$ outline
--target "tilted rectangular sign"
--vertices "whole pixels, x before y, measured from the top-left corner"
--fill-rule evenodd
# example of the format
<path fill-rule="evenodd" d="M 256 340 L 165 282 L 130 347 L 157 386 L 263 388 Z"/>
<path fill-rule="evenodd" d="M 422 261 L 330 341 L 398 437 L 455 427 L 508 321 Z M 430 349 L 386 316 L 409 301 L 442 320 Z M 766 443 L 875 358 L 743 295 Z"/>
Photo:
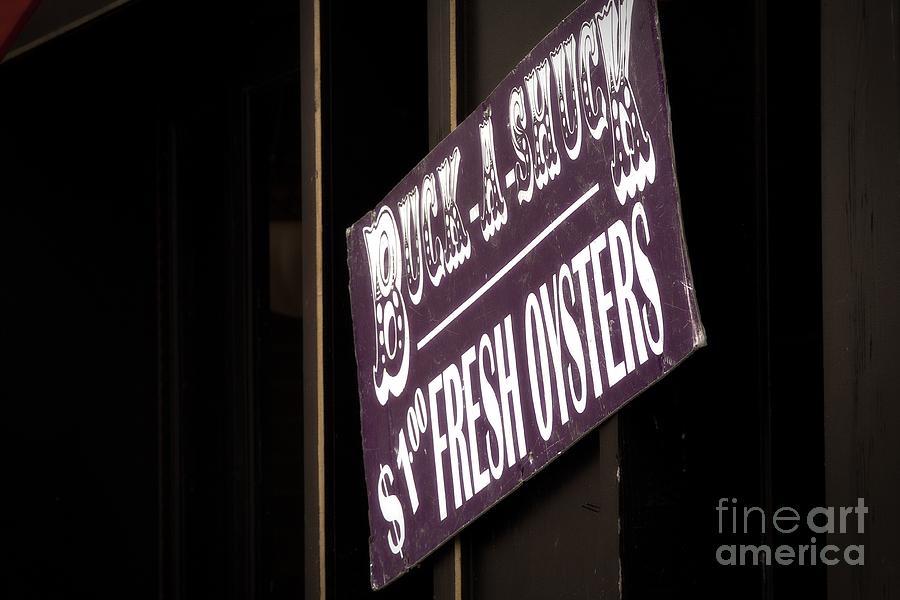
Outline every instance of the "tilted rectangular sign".
<path fill-rule="evenodd" d="M 369 511 L 372 587 L 380 588 L 423 558 L 627 402 L 667 373 L 704 342 L 683 237 L 655 3 L 641 0 L 589 0 L 558 25 L 460 126 L 447 137 L 373 210 L 347 231 L 352 311 L 361 409 L 362 436 Z"/>

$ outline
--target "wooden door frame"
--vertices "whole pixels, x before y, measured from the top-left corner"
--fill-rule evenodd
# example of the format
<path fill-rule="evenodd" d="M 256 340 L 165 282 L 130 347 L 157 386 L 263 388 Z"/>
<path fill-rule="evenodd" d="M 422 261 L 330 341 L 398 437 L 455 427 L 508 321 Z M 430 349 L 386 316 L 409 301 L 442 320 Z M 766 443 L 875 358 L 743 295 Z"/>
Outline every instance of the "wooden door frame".
<path fill-rule="evenodd" d="M 322 83 L 322 57 L 320 0 L 300 0 L 301 12 L 300 47 L 301 111 L 301 229 L 303 261 L 303 396 L 304 478 L 305 598 L 326 599 L 325 467 L 323 297 L 323 228 Z"/>

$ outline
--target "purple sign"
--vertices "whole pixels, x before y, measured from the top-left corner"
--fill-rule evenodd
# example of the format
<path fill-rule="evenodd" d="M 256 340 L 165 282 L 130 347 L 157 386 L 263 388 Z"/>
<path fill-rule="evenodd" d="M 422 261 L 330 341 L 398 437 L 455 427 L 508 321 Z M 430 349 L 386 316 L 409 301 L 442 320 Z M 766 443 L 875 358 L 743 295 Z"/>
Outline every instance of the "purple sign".
<path fill-rule="evenodd" d="M 460 126 L 444 140 L 374 209 L 346 232 L 370 526 L 371 584 L 377 589 L 402 574 L 705 343 L 683 239 L 655 2 L 638 0 L 589 0 L 558 25 Z"/>

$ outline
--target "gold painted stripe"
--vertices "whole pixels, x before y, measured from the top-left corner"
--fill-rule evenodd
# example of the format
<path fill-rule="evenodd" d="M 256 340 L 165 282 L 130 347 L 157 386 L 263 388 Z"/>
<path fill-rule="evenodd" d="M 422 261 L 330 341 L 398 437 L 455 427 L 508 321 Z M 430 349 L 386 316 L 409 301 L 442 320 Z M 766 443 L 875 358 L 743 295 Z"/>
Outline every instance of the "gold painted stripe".
<path fill-rule="evenodd" d="M 456 0 L 449 0 L 449 81 L 450 131 L 454 130 L 458 123 L 458 105 L 457 56 L 457 11 Z M 454 600 L 462 600 L 462 551 L 459 533 L 454 540 Z"/>
<path fill-rule="evenodd" d="M 323 246 L 322 136 L 321 67 L 321 23 L 320 0 L 313 0 L 314 72 L 314 126 L 315 148 L 315 260 L 316 267 L 315 288 L 316 354 L 316 393 L 317 411 L 316 442 L 317 452 L 318 536 L 319 596 L 320 600 L 326 600 L 325 499 L 324 388 L 323 311 Z"/>
<path fill-rule="evenodd" d="M 449 80 L 450 106 L 450 131 L 456 128 L 458 122 L 457 91 L 457 35 L 456 31 L 457 27 L 456 18 L 456 0 L 449 0 L 449 59 L 450 63 L 449 68 L 450 82 Z"/>

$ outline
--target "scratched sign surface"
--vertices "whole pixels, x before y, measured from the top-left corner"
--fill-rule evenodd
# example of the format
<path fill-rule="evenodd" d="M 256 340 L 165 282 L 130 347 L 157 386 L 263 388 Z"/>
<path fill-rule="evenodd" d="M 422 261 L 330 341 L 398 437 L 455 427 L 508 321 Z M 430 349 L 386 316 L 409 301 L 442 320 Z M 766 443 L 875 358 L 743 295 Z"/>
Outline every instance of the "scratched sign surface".
<path fill-rule="evenodd" d="M 683 237 L 655 3 L 641 0 L 589 0 L 558 25 L 457 129 L 442 141 L 382 202 L 347 231 L 351 297 L 369 514 L 372 587 L 379 588 L 403 573 L 704 344 Z"/>

